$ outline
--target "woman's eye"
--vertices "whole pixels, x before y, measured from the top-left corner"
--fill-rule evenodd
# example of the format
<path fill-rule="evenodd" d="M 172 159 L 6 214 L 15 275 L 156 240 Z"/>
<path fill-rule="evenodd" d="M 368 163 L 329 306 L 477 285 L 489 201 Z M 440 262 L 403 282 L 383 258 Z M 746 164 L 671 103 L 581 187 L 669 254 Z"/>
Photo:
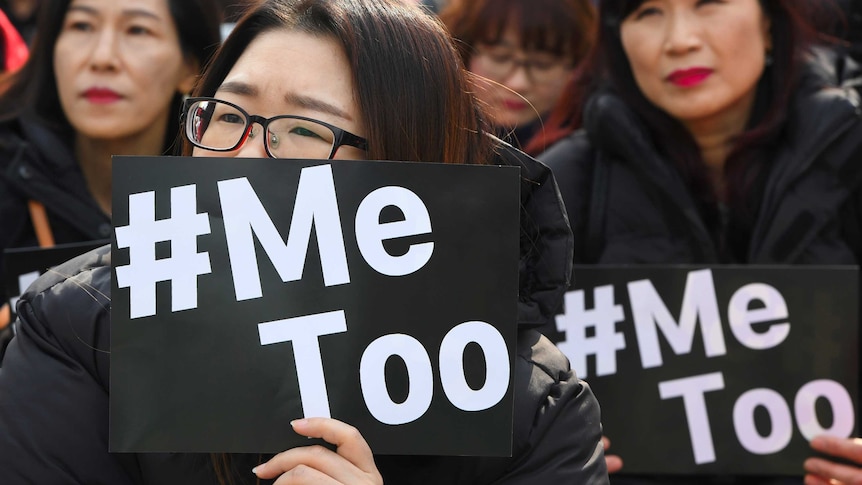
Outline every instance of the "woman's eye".
<path fill-rule="evenodd" d="M 244 124 L 244 121 L 242 117 L 236 114 L 224 114 L 218 118 L 220 122 L 234 124 Z"/>
<path fill-rule="evenodd" d="M 72 31 L 87 32 L 94 30 L 94 27 L 92 23 L 84 21 L 76 21 L 68 23 L 67 29 Z"/>
<path fill-rule="evenodd" d="M 501 64 L 508 63 L 513 59 L 513 55 L 508 53 L 492 53 L 494 52 L 488 54 L 489 57 L 493 62 Z"/>
<path fill-rule="evenodd" d="M 724 3 L 724 0 L 698 0 L 697 4 L 698 6 L 706 4 L 717 4 Z"/>
<path fill-rule="evenodd" d="M 530 68 L 539 70 L 540 71 L 547 71 L 553 68 L 558 65 L 558 61 L 546 60 L 531 60 L 529 63 Z"/>
<path fill-rule="evenodd" d="M 128 29 L 128 33 L 135 35 L 148 35 L 152 34 L 152 30 L 147 27 L 143 26 L 130 26 Z"/>
<path fill-rule="evenodd" d="M 290 133 L 293 134 L 305 137 L 309 137 L 322 138 L 322 137 L 313 131 L 307 128 L 299 126 L 292 129 Z"/>
<path fill-rule="evenodd" d="M 650 16 L 659 15 L 661 12 L 661 10 L 655 7 L 647 7 L 641 9 L 635 13 L 635 19 L 639 20 Z"/>

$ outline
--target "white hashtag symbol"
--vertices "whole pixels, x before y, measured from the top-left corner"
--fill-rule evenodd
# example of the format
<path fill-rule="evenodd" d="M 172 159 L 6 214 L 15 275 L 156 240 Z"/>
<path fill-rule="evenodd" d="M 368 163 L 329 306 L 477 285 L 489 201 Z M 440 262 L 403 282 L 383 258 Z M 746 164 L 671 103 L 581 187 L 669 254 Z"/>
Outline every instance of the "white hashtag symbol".
<path fill-rule="evenodd" d="M 586 310 L 583 290 L 568 292 L 565 296 L 565 314 L 556 317 L 557 330 L 565 333 L 567 339 L 557 344 L 560 349 L 570 360 L 579 377 L 587 377 L 587 356 L 595 355 L 597 376 L 611 375 L 617 372 L 616 352 L 626 348 L 624 333 L 616 331 L 616 323 L 624 321 L 623 308 L 615 302 L 613 285 L 607 285 L 594 288 L 594 309 Z M 590 327 L 594 331 L 592 337 L 586 333 Z"/>
<path fill-rule="evenodd" d="M 130 288 L 130 319 L 156 315 L 156 282 L 171 281 L 172 312 L 197 308 L 197 275 L 211 273 L 209 254 L 197 252 L 197 236 L 211 233 L 207 213 L 196 214 L 196 185 L 171 188 L 171 218 L 162 220 L 155 220 L 155 191 L 129 195 L 129 225 L 116 228 L 117 248 L 129 248 L 129 265 L 116 267 L 118 288 Z M 171 254 L 169 258 L 156 259 L 156 242 L 171 241 Z"/>

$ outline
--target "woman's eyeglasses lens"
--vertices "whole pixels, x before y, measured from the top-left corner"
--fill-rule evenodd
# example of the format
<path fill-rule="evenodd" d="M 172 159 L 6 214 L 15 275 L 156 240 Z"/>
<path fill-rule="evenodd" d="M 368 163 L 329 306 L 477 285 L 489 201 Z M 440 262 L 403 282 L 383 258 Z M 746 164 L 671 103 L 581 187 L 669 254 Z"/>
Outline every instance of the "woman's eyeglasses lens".
<path fill-rule="evenodd" d="M 565 70 L 571 69 L 570 63 L 565 59 L 556 57 L 552 58 L 544 54 L 538 54 L 545 57 L 536 58 L 535 54 L 527 54 L 526 58 L 520 58 L 512 50 L 490 47 L 479 47 L 476 54 L 482 65 L 483 70 L 488 73 L 490 77 L 496 80 L 508 79 L 518 68 L 523 67 L 530 82 L 537 84 L 545 84 L 555 79 L 559 79 Z"/>
<path fill-rule="evenodd" d="M 252 122 L 249 116 L 230 104 L 217 100 L 200 100 L 190 104 L 186 112 L 185 132 L 189 140 L 195 145 L 201 148 L 218 151 L 229 151 L 238 149 L 247 132 L 249 138 L 256 138 L 262 130 L 258 127 L 248 132 L 248 127 Z M 266 127 L 265 141 L 271 155 L 278 158 L 328 159 L 332 152 L 336 136 L 330 128 L 317 122 L 285 115 L 270 119 Z"/>

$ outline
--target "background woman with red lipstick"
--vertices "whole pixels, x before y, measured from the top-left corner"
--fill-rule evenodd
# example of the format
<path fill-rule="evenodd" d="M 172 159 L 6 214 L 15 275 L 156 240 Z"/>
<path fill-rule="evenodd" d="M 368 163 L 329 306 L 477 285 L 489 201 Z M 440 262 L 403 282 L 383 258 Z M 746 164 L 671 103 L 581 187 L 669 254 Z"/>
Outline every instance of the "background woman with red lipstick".
<path fill-rule="evenodd" d="M 851 88 L 850 71 L 836 72 L 835 51 L 813 48 L 814 31 L 806 22 L 823 3 L 803 0 L 602 0 L 597 44 L 583 70 L 593 77 L 572 85 L 573 94 L 586 85 L 590 93 L 583 104 L 570 94 L 570 103 L 552 115 L 548 123 L 559 133 L 583 123 L 584 128 L 567 136 L 539 157 L 553 169 L 565 201 L 576 240 L 575 261 L 581 263 L 622 264 L 720 263 L 753 264 L 859 264 L 862 259 L 862 122 L 858 94 Z M 660 483 L 704 483 L 705 478 L 663 477 Z M 763 476 L 720 483 L 776 483 Z M 799 476 L 788 483 L 802 483 L 802 463 Z M 620 477 L 614 483 L 632 483 Z"/>
<path fill-rule="evenodd" d="M 41 7 L 31 57 L 21 70 L 0 80 L 0 249 L 99 240 L 110 237 L 111 155 L 158 155 L 169 151 L 178 133 L 177 116 L 183 94 L 189 92 L 203 64 L 219 43 L 219 13 L 215 0 L 67 0 L 46 2 Z"/>
<path fill-rule="evenodd" d="M 466 65 L 471 72 L 476 75 L 476 95 L 486 106 L 499 135 L 508 141 L 534 155 L 543 150 L 544 146 L 528 146 L 528 142 L 542 126 L 541 118 L 553 109 L 569 79 L 573 77 L 576 66 L 590 48 L 595 28 L 595 12 L 591 0 L 450 0 L 439 14 L 457 41 Z"/>

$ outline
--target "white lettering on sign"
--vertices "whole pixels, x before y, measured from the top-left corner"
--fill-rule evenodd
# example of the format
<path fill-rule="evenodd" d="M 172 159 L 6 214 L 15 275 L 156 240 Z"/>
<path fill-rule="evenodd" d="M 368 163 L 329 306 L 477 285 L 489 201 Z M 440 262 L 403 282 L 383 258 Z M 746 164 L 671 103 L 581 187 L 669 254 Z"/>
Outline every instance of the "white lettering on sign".
<path fill-rule="evenodd" d="M 741 446 L 752 454 L 764 455 L 778 453 L 785 449 L 791 441 L 793 433 L 793 420 L 788 404 L 778 392 L 763 387 L 744 392 L 735 402 L 733 410 L 734 431 Z M 850 395 L 841 384 L 830 380 L 816 380 L 803 385 L 797 393 L 794 402 L 796 424 L 801 434 L 809 441 L 821 433 L 841 437 L 849 437 L 853 432 L 855 411 Z M 723 373 L 717 372 L 659 383 L 659 393 L 662 399 L 682 397 L 696 465 L 717 461 L 708 414 L 705 392 L 724 390 Z M 823 428 L 816 414 L 815 404 L 818 399 L 825 399 L 830 405 L 834 424 L 829 428 Z M 755 424 L 754 413 L 759 406 L 767 412 L 770 421 L 769 434 L 765 436 L 760 434 Z"/>
<path fill-rule="evenodd" d="M 676 355 L 685 355 L 692 352 L 696 327 L 700 325 L 706 357 L 722 356 L 727 352 L 711 269 L 688 272 L 678 322 L 672 315 L 650 280 L 631 281 L 627 285 L 629 300 L 642 367 L 646 369 L 662 366 L 664 362 L 659 341 L 660 332 Z M 616 329 L 617 324 L 625 321 L 623 306 L 616 303 L 613 284 L 593 288 L 593 308 L 587 309 L 585 303 L 585 290 L 570 291 L 565 294 L 565 313 L 556 317 L 557 330 L 565 334 L 566 338 L 556 344 L 570 360 L 574 369 L 583 377 L 590 375 L 587 363 L 588 356 L 595 356 L 596 377 L 617 374 L 617 353 L 626 349 L 625 335 Z M 727 309 L 729 327 L 735 338 L 747 348 L 762 350 L 780 345 L 790 333 L 789 311 L 783 296 L 772 286 L 762 283 L 752 283 L 739 288 L 730 298 Z M 765 331 L 755 332 L 754 325 L 769 325 Z"/>
<path fill-rule="evenodd" d="M 612 375 L 617 373 L 616 352 L 626 348 L 624 333 L 617 330 L 616 324 L 625 321 L 623 307 L 615 302 L 614 289 L 612 285 L 595 287 L 593 294 L 594 304 L 592 309 L 586 309 L 584 290 L 567 292 L 564 298 L 566 313 L 556 317 L 557 330 L 565 333 L 567 339 L 557 344 L 561 351 L 568 356 L 574 368 L 583 379 L 588 375 L 587 357 L 595 356 L 596 376 Z M 592 329 L 592 336 L 588 333 Z"/>
<path fill-rule="evenodd" d="M 218 182 L 218 184 L 237 301 L 263 297 L 253 236 L 257 237 L 283 282 L 297 281 L 302 278 L 313 226 L 316 234 L 325 286 L 330 286 L 351 283 L 336 193 L 331 165 L 302 168 L 291 223 L 285 243 L 246 177 Z M 357 244 L 365 262 L 379 273 L 389 276 L 404 276 L 419 270 L 430 260 L 435 245 L 431 242 L 411 245 L 406 254 L 399 256 L 388 255 L 382 243 L 386 240 L 431 233 L 430 216 L 424 203 L 415 193 L 402 187 L 391 186 L 377 189 L 366 196 L 358 207 L 355 227 Z M 380 211 L 387 206 L 396 206 L 405 216 L 405 220 L 380 224 L 379 219 Z"/>
<path fill-rule="evenodd" d="M 762 333 L 753 332 L 752 324 L 788 319 L 789 315 L 786 303 L 783 297 L 774 287 L 761 283 L 747 284 L 735 292 L 728 305 L 728 319 L 730 328 L 736 339 L 743 345 L 751 349 L 760 350 L 774 347 L 782 343 L 790 333 L 790 322 L 773 323 L 766 332 Z M 750 309 L 750 304 L 755 301 L 762 303 L 764 308 Z"/>
<path fill-rule="evenodd" d="M 770 389 L 761 388 L 750 390 L 742 394 L 734 404 L 733 413 L 734 429 L 741 445 L 750 453 L 762 455 L 775 453 L 785 448 L 790 442 L 793 434 L 792 423 L 789 407 L 780 394 Z M 754 418 L 754 412 L 757 407 L 763 407 L 767 412 L 771 421 L 770 434 L 766 436 L 760 435 L 755 425 Z"/>
<path fill-rule="evenodd" d="M 423 344 L 411 336 L 400 334 L 391 334 L 378 338 L 369 345 L 363 354 L 360 365 L 360 380 L 365 403 L 371 414 L 379 421 L 385 424 L 396 425 L 408 423 L 419 419 L 429 409 L 433 396 L 433 375 L 431 361 Z M 440 376 L 442 386 L 449 401 L 457 408 L 466 411 L 480 411 L 491 408 L 500 402 L 508 391 L 511 371 L 506 343 L 499 331 L 487 322 L 472 321 L 460 324 L 448 331 L 442 340 L 439 354 Z M 409 381 L 408 398 L 402 403 L 393 402 L 387 390 L 384 372 L 386 361 L 393 356 L 398 356 L 406 365 Z M 484 353 L 486 365 L 485 383 L 481 389 L 473 390 L 466 381 L 463 363 L 463 353 L 468 343 L 477 343 Z"/>
<path fill-rule="evenodd" d="M 313 227 L 316 235 L 324 285 L 331 286 L 351 283 L 335 186 L 331 165 L 306 167 L 301 170 L 286 243 L 246 177 L 217 182 L 236 300 L 241 301 L 263 297 L 255 244 L 255 236 L 283 282 L 302 280 Z M 172 312 L 197 308 L 197 276 L 211 272 L 209 253 L 197 251 L 197 237 L 210 233 L 208 214 L 196 212 L 196 185 L 171 188 L 171 218 L 155 220 L 155 191 L 129 195 L 129 225 L 116 228 L 117 248 L 129 248 L 130 264 L 116 267 L 118 287 L 130 289 L 130 319 L 156 315 L 156 282 L 172 281 Z M 431 233 L 431 220 L 425 203 L 413 192 L 403 187 L 389 186 L 374 190 L 363 199 L 357 208 L 355 230 L 358 249 L 368 265 L 379 273 L 388 276 L 403 276 L 416 272 L 428 263 L 434 251 L 434 242 L 412 244 L 404 255 L 394 256 L 385 251 L 383 241 Z M 381 211 L 391 205 L 404 213 L 404 220 L 385 223 L 379 221 Z M 156 260 L 156 243 L 170 241 L 172 256 Z"/>
<path fill-rule="evenodd" d="M 808 383 L 801 387 L 794 400 L 794 409 L 797 425 L 802 435 L 809 441 L 819 434 L 827 434 L 846 438 L 852 434 L 855 422 L 855 408 L 849 392 L 838 382 L 827 379 L 820 379 Z M 830 404 L 833 422 L 831 427 L 825 429 L 821 424 L 815 410 L 815 404 L 818 399 L 824 399 Z"/>
<path fill-rule="evenodd" d="M 116 279 L 119 288 L 130 288 L 130 319 L 156 315 L 156 282 L 171 281 L 171 308 L 173 312 L 197 308 L 197 276 L 211 272 L 209 254 L 197 252 L 197 236 L 210 233 L 209 219 L 205 213 L 198 214 L 196 208 L 196 184 L 171 188 L 171 217 L 163 220 L 155 220 L 155 191 L 129 195 L 129 225 L 116 228 L 117 248 L 129 248 L 129 265 L 116 266 Z M 171 257 L 156 259 L 156 243 L 170 241 Z"/>
<path fill-rule="evenodd" d="M 707 392 L 720 390 L 724 388 L 724 381 L 722 373 L 711 373 L 703 375 L 673 380 L 659 383 L 659 393 L 662 400 L 682 397 L 694 455 L 695 463 L 701 464 L 715 461 L 715 453 L 704 394 Z"/>
<path fill-rule="evenodd" d="M 508 388 L 510 374 L 508 353 L 504 338 L 497 329 L 484 322 L 473 321 L 460 324 L 448 332 L 441 343 L 440 354 L 440 366 L 441 382 L 445 393 L 452 404 L 463 411 L 480 411 L 496 405 L 504 396 Z M 485 358 L 486 373 L 483 388 L 476 390 L 472 389 L 466 381 L 463 363 L 463 353 L 468 343 L 477 343 L 482 350 Z"/>
<path fill-rule="evenodd" d="M 283 282 L 301 280 L 313 225 L 317 238 L 325 286 L 345 284 L 350 282 L 343 236 L 334 183 L 330 165 L 302 168 L 286 244 L 247 179 L 241 178 L 218 182 L 226 236 L 237 301 L 263 297 L 253 236 L 255 234 Z"/>
<path fill-rule="evenodd" d="M 292 342 L 303 413 L 305 417 L 330 417 L 330 410 L 319 340 L 321 336 L 346 332 L 347 328 L 345 315 L 343 310 L 261 323 L 258 327 L 261 345 L 267 345 L 288 342 Z"/>
<path fill-rule="evenodd" d="M 378 338 L 367 347 L 360 360 L 360 380 L 363 397 L 370 413 L 381 423 L 392 425 L 405 424 L 419 419 L 429 409 L 433 395 L 433 372 L 429 356 L 423 345 L 412 336 L 401 334 L 390 334 Z M 398 356 L 405 363 L 409 379 L 409 387 L 407 399 L 401 403 L 392 402 L 387 389 L 384 370 L 387 360 L 393 356 Z"/>
<path fill-rule="evenodd" d="M 691 271 L 687 277 L 679 322 L 675 321 L 650 281 L 644 280 L 629 283 L 628 288 L 633 318 L 643 368 L 660 367 L 663 362 L 656 329 L 660 329 L 673 350 L 678 355 L 691 353 L 696 323 L 700 322 L 706 356 L 711 357 L 724 355 L 726 350 L 711 271 L 707 270 Z"/>
<path fill-rule="evenodd" d="M 402 187 L 389 186 L 378 189 L 367 195 L 358 208 L 356 216 L 356 240 L 360 251 L 367 263 L 380 274 L 391 276 L 405 276 L 422 268 L 430 260 L 435 243 L 429 242 L 411 245 L 407 252 L 400 256 L 392 256 L 385 249 L 382 243 L 385 240 L 430 233 L 431 229 L 431 221 L 426 207 L 422 201 L 414 192 Z M 396 206 L 404 213 L 405 220 L 379 224 L 380 213 L 386 206 Z"/>

